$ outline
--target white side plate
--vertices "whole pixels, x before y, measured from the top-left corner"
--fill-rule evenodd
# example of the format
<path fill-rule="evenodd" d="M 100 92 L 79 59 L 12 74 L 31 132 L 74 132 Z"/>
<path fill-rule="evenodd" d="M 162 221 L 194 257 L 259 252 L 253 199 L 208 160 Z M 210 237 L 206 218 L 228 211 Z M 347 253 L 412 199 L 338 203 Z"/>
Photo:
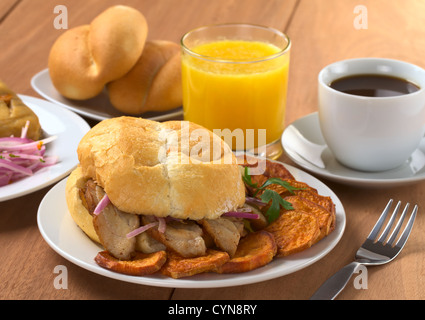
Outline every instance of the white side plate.
<path fill-rule="evenodd" d="M 114 108 L 111 104 L 107 95 L 106 91 L 104 91 L 96 97 L 88 100 L 80 101 L 68 99 L 64 97 L 56 90 L 51 81 L 49 74 L 48 69 L 44 69 L 38 73 L 32 78 L 31 83 L 34 90 L 43 97 L 48 100 L 88 118 L 100 121 L 114 117 L 123 116 L 124 114 Z M 183 114 L 182 107 L 171 110 L 162 112 L 147 112 L 141 115 L 143 118 L 155 121 L 162 121 L 177 117 Z"/>
<path fill-rule="evenodd" d="M 76 150 L 81 139 L 90 128 L 88 124 L 78 115 L 68 110 L 62 108 L 50 102 L 36 98 L 23 95 L 19 95 L 25 104 L 36 113 L 45 136 L 51 136 L 56 135 L 57 139 L 46 145 L 46 155 L 54 155 L 58 156 L 58 164 L 41 169 L 32 176 L 24 178 L 2 187 L 0 187 L 0 201 L 4 201 L 25 195 L 34 192 L 50 185 L 62 179 L 66 176 L 77 166 L 78 162 L 77 154 Z"/>

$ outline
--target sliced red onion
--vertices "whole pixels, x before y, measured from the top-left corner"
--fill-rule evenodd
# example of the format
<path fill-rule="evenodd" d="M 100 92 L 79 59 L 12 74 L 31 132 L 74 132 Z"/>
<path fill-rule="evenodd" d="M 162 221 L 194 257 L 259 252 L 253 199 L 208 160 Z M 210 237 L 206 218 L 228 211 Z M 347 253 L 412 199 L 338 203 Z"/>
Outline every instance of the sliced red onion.
<path fill-rule="evenodd" d="M 227 217 L 233 217 L 251 219 L 259 219 L 259 215 L 254 213 L 243 212 L 235 211 L 231 211 L 223 214 L 222 216 Z"/>
<path fill-rule="evenodd" d="M 27 143 L 16 145 L 9 145 L 11 146 L 2 145 L 2 150 L 8 151 L 23 150 L 34 150 L 32 151 L 40 150 L 42 147 L 44 145 L 55 140 L 58 136 L 51 136 L 42 140 L 34 141 Z"/>
<path fill-rule="evenodd" d="M 6 159 L 13 159 L 20 160 L 15 158 L 34 160 L 40 160 L 38 161 L 44 160 L 41 156 L 32 154 L 22 153 L 7 153 L 3 154 L 0 154 Z"/>
<path fill-rule="evenodd" d="M 1 138 L 0 139 L 0 148 L 2 148 L 4 146 L 8 146 L 20 144 L 29 143 L 34 141 L 27 138 L 11 137 L 3 137 Z"/>
<path fill-rule="evenodd" d="M 12 174 L 12 172 L 4 172 L 0 173 L 0 186 L 2 186 L 7 185 L 10 181 Z"/>
<path fill-rule="evenodd" d="M 13 172 L 20 173 L 28 176 L 33 174 L 32 170 L 14 163 L 15 162 L 9 161 L 11 160 L 0 159 L 0 167 L 2 167 L 10 170 Z"/>
<path fill-rule="evenodd" d="M 164 233 L 166 228 L 166 222 L 164 218 L 158 217 L 157 218 L 159 223 L 158 230 L 160 233 Z"/>
<path fill-rule="evenodd" d="M 146 225 L 140 227 L 132 231 L 125 236 L 129 239 L 138 235 L 155 226 L 159 224 L 159 222 L 153 222 Z"/>
<path fill-rule="evenodd" d="M 95 209 L 93 213 L 95 215 L 97 215 L 101 213 L 101 212 L 110 202 L 109 198 L 106 193 L 105 194 L 101 200 L 100 200 Z"/>
<path fill-rule="evenodd" d="M 42 160 L 38 161 L 40 162 L 39 166 L 43 167 L 52 165 L 57 163 L 58 161 L 58 157 L 56 156 L 52 156 L 48 157 L 44 157 Z"/>
<path fill-rule="evenodd" d="M 257 198 L 246 196 L 245 198 L 247 203 L 255 204 L 260 206 L 264 206 L 268 204 L 266 203 L 261 200 Z"/>

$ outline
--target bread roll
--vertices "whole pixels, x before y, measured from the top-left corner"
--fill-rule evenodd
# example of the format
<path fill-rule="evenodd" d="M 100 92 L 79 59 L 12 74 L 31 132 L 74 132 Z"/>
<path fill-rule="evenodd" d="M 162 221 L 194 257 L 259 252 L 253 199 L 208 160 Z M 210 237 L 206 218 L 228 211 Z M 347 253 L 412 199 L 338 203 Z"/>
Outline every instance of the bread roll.
<path fill-rule="evenodd" d="M 148 111 L 165 111 L 182 106 L 181 62 L 180 59 L 180 48 L 178 44 L 169 41 L 155 40 L 146 43 L 142 54 L 136 64 L 125 76 L 110 83 L 107 86 L 110 99 L 113 106 L 120 111 L 132 115 L 138 115 Z"/>
<path fill-rule="evenodd" d="M 22 130 L 28 120 L 30 122 L 26 137 L 33 140 L 39 140 L 42 132 L 38 117 L 29 107 L 25 105 L 19 97 L 0 80 L 0 137 L 7 137 L 11 136 L 20 137 Z"/>
<path fill-rule="evenodd" d="M 90 24 L 77 27 L 70 29 L 61 35 L 54 43 L 49 54 L 48 64 L 50 76 L 53 84 L 58 91 L 67 98 L 81 100 L 91 98 L 99 94 L 107 83 L 123 76 L 132 68 L 139 58 L 143 50 L 147 34 L 148 27 L 145 18 L 138 10 L 126 6 L 118 5 L 109 8 L 96 17 Z"/>
<path fill-rule="evenodd" d="M 151 215 L 162 217 L 170 216 L 175 218 L 196 220 L 205 218 L 214 219 L 229 211 L 235 210 L 245 203 L 245 189 L 236 160 L 229 147 L 216 135 L 204 128 L 193 123 L 181 121 L 172 121 L 160 123 L 140 118 L 128 117 L 120 117 L 102 121 L 90 130 L 82 139 L 77 150 L 83 176 L 92 178 L 104 189 L 110 200 L 118 209 L 128 213 Z"/>
<path fill-rule="evenodd" d="M 76 169 L 72 171 L 67 180 L 66 185 L 65 193 L 68 209 L 73 219 L 76 223 L 89 237 L 89 238 L 98 243 L 100 243 L 100 240 L 94 227 L 93 222 L 93 217 L 89 212 L 84 205 L 82 200 L 80 196 L 80 189 L 85 188 L 86 182 L 90 178 L 83 176 L 82 172 L 81 167 L 77 167 Z"/>

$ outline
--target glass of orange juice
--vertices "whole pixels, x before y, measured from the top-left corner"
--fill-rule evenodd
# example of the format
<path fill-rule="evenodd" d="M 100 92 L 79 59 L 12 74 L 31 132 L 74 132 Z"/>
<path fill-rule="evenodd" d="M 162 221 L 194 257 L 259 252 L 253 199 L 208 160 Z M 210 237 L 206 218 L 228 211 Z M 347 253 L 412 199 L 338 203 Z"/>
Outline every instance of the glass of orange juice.
<path fill-rule="evenodd" d="M 183 118 L 201 125 L 221 136 L 234 150 L 248 152 L 275 159 L 282 153 L 280 138 L 284 130 L 286 101 L 291 42 L 288 36 L 277 30 L 269 27 L 247 24 L 222 24 L 197 28 L 185 34 L 181 39 L 182 54 Z"/>

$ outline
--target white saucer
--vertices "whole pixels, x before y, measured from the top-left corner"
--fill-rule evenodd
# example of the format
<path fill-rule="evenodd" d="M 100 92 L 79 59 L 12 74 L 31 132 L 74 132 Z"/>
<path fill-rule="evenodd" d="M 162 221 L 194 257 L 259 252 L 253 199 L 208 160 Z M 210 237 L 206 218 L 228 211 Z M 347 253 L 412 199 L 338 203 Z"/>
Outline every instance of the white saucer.
<path fill-rule="evenodd" d="M 286 154 L 296 163 L 305 169 L 324 178 L 346 184 L 371 187 L 396 186 L 414 183 L 425 179 L 425 137 L 422 141 L 419 147 L 403 165 L 394 169 L 381 172 L 364 172 L 358 171 L 345 167 L 336 160 L 327 146 L 321 133 L 317 111 L 297 120 L 287 127 L 282 135 L 281 142 Z"/>
<path fill-rule="evenodd" d="M 82 101 L 78 101 L 65 98 L 56 90 L 51 81 L 48 69 L 45 69 L 34 75 L 31 81 L 31 85 L 36 92 L 46 99 L 54 103 L 85 117 L 99 121 L 111 118 L 125 115 L 114 108 L 110 102 L 105 90 L 95 98 Z M 142 114 L 143 118 L 156 121 L 168 120 L 182 115 L 183 111 L 181 107 L 169 111 L 159 112 L 150 111 Z"/>

